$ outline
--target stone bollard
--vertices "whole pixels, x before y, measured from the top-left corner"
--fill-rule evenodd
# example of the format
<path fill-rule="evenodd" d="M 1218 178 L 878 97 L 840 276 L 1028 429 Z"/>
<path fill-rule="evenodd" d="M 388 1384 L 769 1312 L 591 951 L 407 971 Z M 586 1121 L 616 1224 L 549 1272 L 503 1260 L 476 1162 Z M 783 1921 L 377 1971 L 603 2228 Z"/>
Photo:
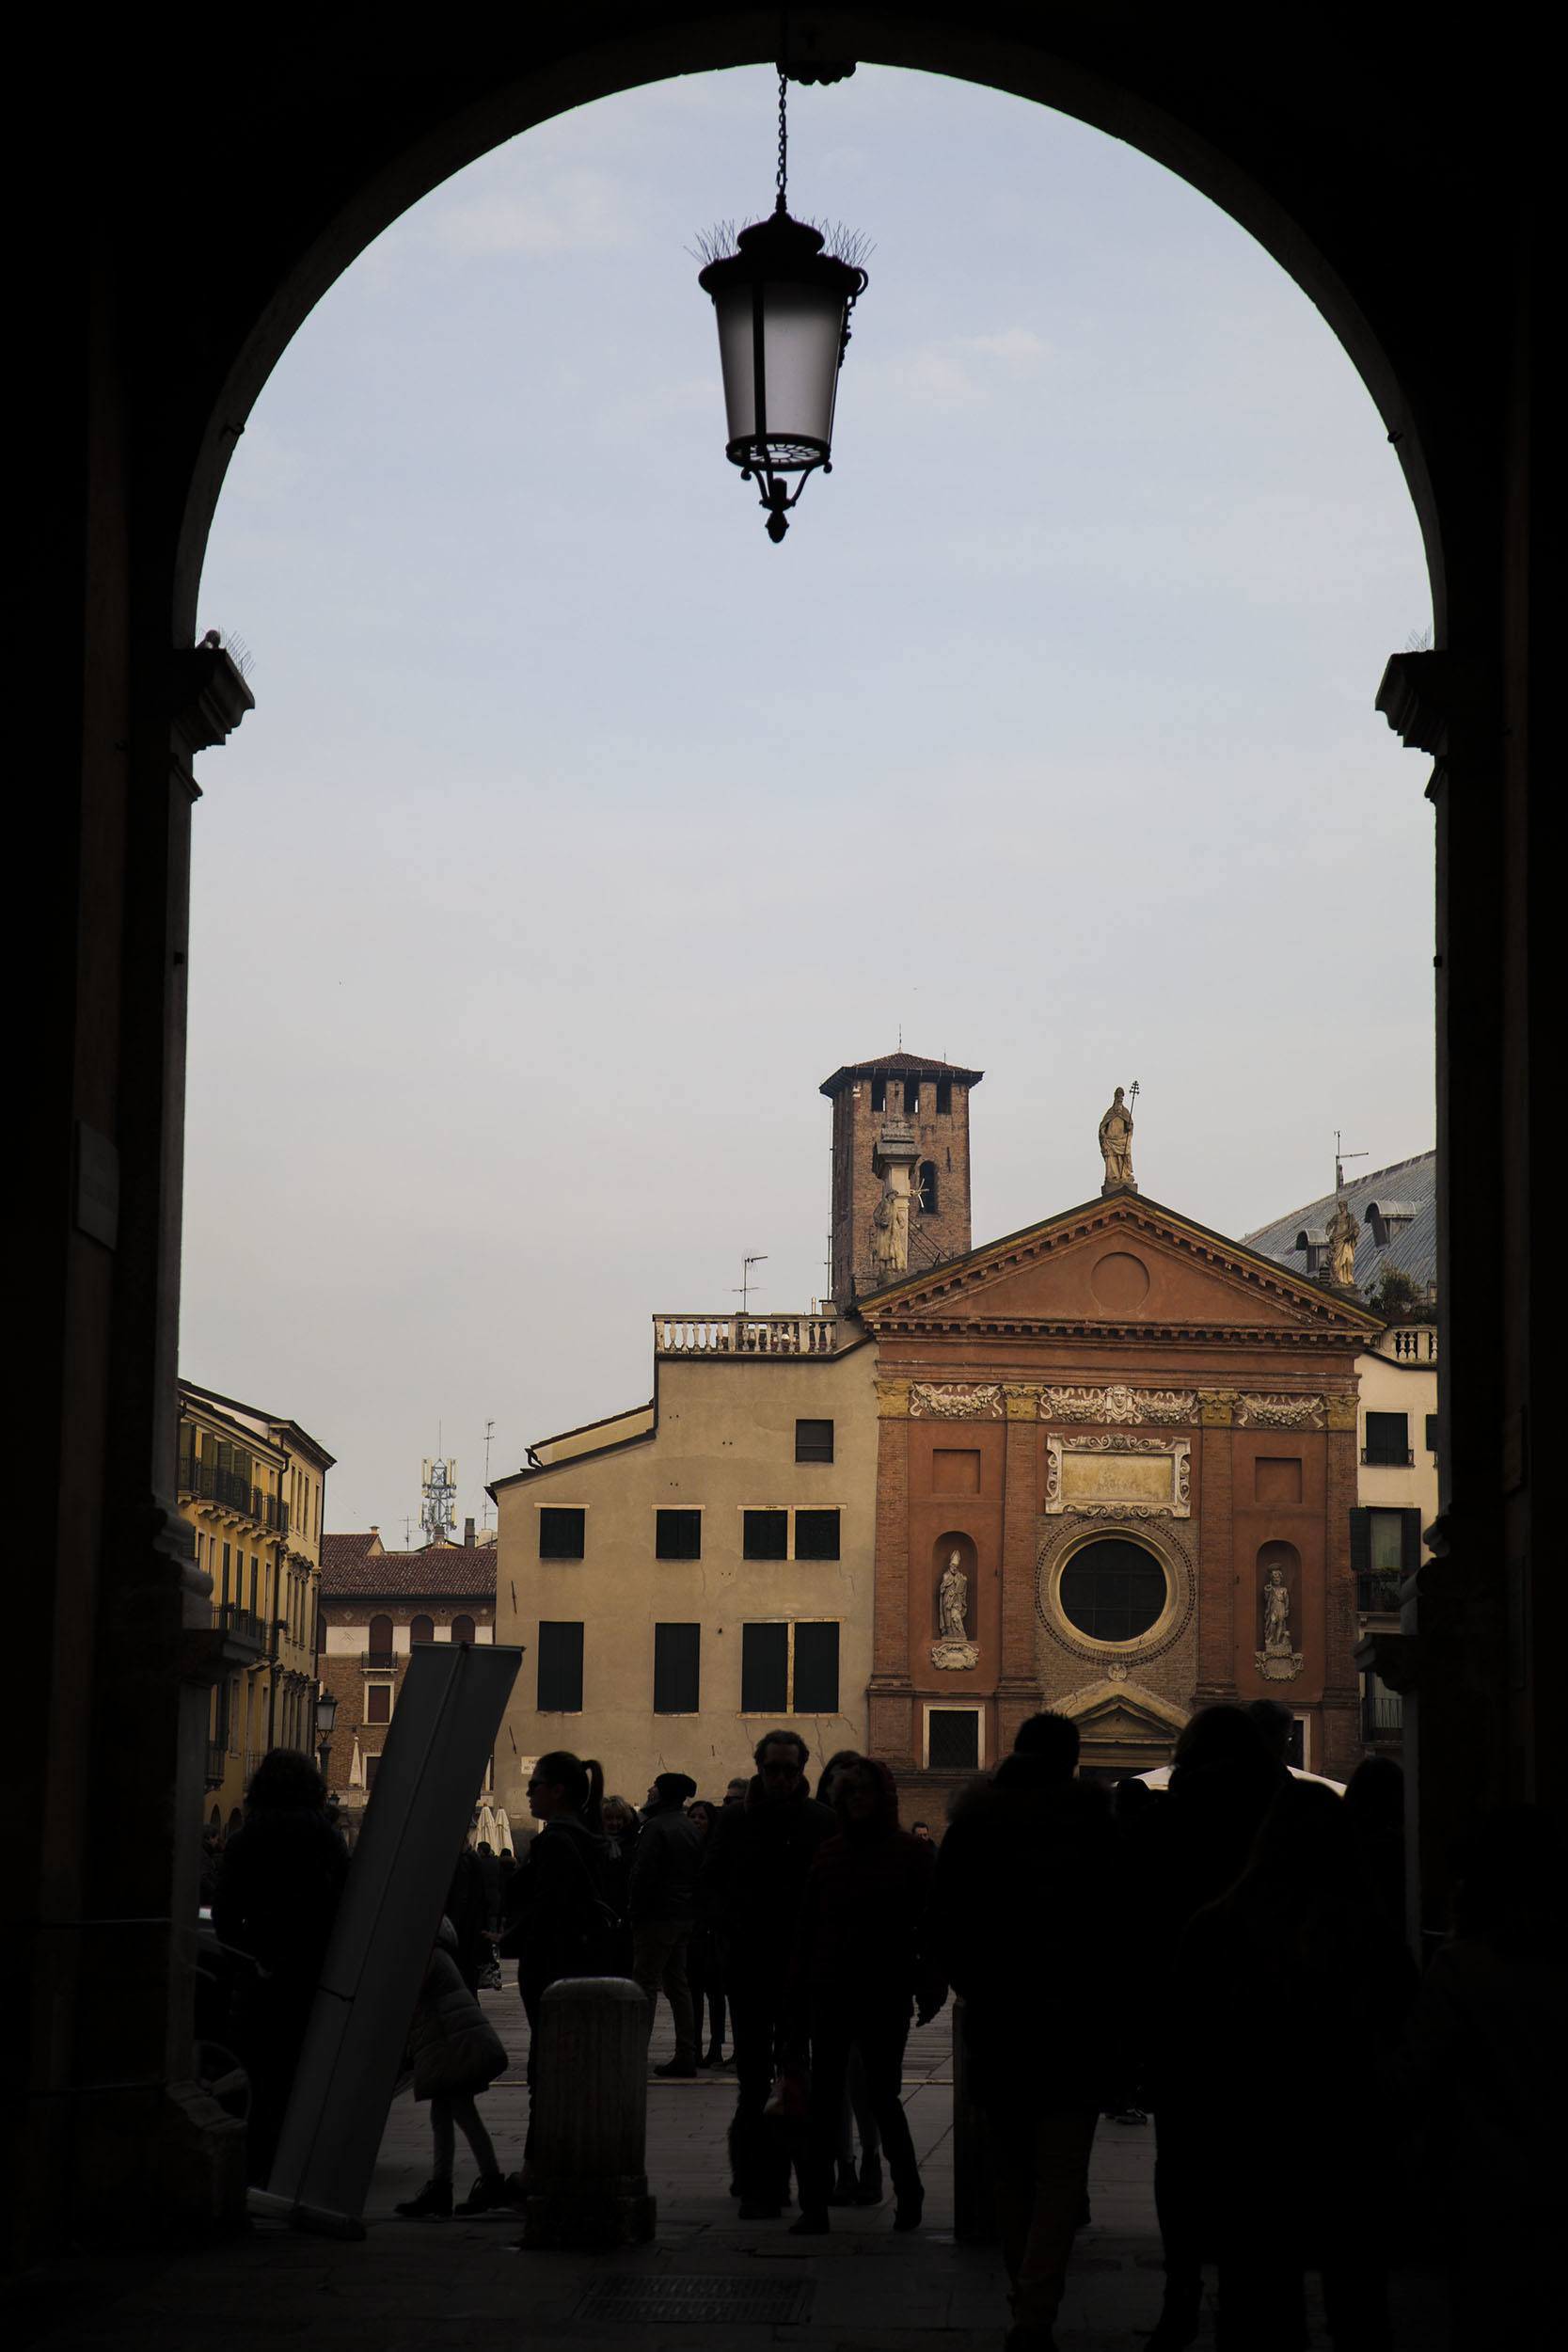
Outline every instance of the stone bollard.
<path fill-rule="evenodd" d="M 994 2243 L 997 2237 L 993 2175 L 990 2136 L 984 2114 L 972 2096 L 969 2081 L 969 2064 L 964 2030 L 964 2003 L 957 1996 L 952 2005 L 954 2099 L 953 2114 L 955 2238 L 961 2243 Z"/>
<path fill-rule="evenodd" d="M 541 2009 L 525 2187 L 524 2248 L 593 2250 L 645 2242 L 655 2234 L 656 2201 L 648 2190 L 645 2164 L 647 2004 L 639 1986 L 627 1979 L 608 1977 L 562 1979 L 546 1991 Z"/>

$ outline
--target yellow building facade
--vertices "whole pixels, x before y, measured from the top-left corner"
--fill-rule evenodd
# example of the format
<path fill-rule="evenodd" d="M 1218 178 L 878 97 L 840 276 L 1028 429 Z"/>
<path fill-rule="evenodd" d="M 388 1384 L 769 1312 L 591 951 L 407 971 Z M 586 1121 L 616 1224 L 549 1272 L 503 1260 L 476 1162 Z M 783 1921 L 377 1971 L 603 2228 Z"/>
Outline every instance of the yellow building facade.
<path fill-rule="evenodd" d="M 878 1425 L 874 1378 L 876 1351 L 858 1324 L 828 1311 L 799 1316 L 656 1316 L 654 1397 L 648 1405 L 531 1445 L 527 1466 L 490 1488 L 498 1505 L 497 1640 L 522 1646 L 525 1658 L 496 1752 L 497 1795 L 516 1823 L 528 1820 L 526 1783 L 536 1756 L 557 1747 L 599 1756 L 610 1790 L 641 1802 L 653 1776 L 665 1770 L 689 1772 L 704 1795 L 721 1796 L 730 1777 L 749 1771 L 755 1740 L 777 1723 L 798 1727 L 813 1752 L 813 1773 L 835 1748 L 863 1745 L 870 1670 Z"/>
<path fill-rule="evenodd" d="M 322 1531 L 326 1474 L 335 1458 L 296 1422 L 181 1380 L 178 1489 L 182 1513 L 193 1529 L 197 1566 L 210 1579 L 215 1645 L 205 1773 L 205 1820 L 225 1830 L 238 1822 L 249 1776 L 269 1747 L 285 1746 L 314 1755 Z"/>

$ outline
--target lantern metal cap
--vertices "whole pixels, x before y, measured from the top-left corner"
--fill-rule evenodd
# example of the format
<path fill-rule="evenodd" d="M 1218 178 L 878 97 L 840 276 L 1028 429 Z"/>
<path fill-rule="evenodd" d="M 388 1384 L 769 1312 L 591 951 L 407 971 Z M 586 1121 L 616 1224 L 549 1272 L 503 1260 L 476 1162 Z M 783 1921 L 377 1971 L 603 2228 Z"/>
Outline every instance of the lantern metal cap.
<path fill-rule="evenodd" d="M 869 281 L 865 270 L 823 251 L 824 232 L 788 215 L 782 195 L 772 214 L 737 233 L 736 253 L 711 262 L 699 274 L 698 284 L 712 296 L 729 288 L 764 282 L 810 284 L 822 288 L 849 302 L 864 292 Z"/>

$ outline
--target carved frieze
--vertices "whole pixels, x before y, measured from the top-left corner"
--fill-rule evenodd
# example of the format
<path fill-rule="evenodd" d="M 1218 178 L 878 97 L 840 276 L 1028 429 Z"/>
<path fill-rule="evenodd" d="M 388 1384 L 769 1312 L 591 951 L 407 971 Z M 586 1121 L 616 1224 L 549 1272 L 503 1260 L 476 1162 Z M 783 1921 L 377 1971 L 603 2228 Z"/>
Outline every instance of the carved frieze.
<path fill-rule="evenodd" d="M 1197 1421 L 1197 1391 L 1137 1390 L 1119 1383 L 1104 1387 L 1048 1387 L 1041 1391 L 1041 1408 L 1049 1419 L 1066 1423 L 1148 1424 L 1185 1425 Z"/>
<path fill-rule="evenodd" d="M 945 1385 L 916 1382 L 909 1384 L 909 1410 L 912 1418 L 967 1419 L 1001 1419 L 1003 1415 L 1003 1391 L 1000 1384 Z"/>
<path fill-rule="evenodd" d="M 1044 1508 L 1048 1516 L 1069 1512 L 1085 1518 L 1188 1518 L 1191 1514 L 1191 1441 L 1184 1439 L 1162 1439 L 1110 1433 L 1069 1438 L 1047 1438 Z"/>
<path fill-rule="evenodd" d="M 1238 1398 L 1236 1419 L 1237 1425 L 1286 1429 L 1323 1429 L 1326 1420 L 1324 1401 L 1322 1395 L 1280 1394 L 1244 1392 Z"/>

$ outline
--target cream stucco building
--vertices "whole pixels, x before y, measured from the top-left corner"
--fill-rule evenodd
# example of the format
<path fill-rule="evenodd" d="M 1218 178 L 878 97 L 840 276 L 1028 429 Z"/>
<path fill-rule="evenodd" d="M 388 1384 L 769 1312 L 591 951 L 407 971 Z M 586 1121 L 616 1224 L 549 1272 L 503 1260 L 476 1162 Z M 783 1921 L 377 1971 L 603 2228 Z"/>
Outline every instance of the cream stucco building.
<path fill-rule="evenodd" d="M 683 1770 L 710 1796 L 745 1769 L 758 1735 L 778 1722 L 798 1726 L 818 1763 L 837 1747 L 863 1744 L 870 1665 L 877 1441 L 875 1350 L 859 1325 L 829 1311 L 801 1316 L 656 1316 L 653 1400 L 621 1415 L 534 1443 L 523 1470 L 498 1481 L 497 1638 L 526 1652 L 496 1756 L 497 1795 L 515 1820 L 527 1820 L 526 1782 L 534 1757 L 560 1746 L 600 1756 L 610 1788 L 640 1802 L 657 1772 Z"/>

